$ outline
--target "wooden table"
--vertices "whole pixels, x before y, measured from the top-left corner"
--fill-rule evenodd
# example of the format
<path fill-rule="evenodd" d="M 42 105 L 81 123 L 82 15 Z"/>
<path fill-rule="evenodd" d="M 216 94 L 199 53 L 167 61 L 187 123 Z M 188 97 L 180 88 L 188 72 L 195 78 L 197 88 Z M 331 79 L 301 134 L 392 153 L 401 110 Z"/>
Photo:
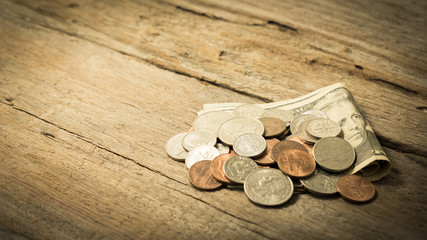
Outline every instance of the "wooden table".
<path fill-rule="evenodd" d="M 188 1 L 99 1 L 1 0 L 0 8 L 0 238 L 29 239 L 322 239 L 425 239 L 427 232 L 426 144 L 427 138 L 427 18 L 425 1 L 288 1 L 271 0 L 261 1 L 220 1 L 212 0 Z M 311 194 L 295 194 L 289 202 L 277 208 L 265 208 L 252 204 L 241 190 L 225 188 L 209 192 L 197 190 L 190 185 L 185 164 L 167 158 L 164 147 L 169 138 L 188 129 L 204 103 L 223 102 L 260 103 L 294 98 L 337 82 L 344 82 L 364 111 L 393 165 L 389 175 L 374 183 L 378 194 L 375 200 L 367 204 L 352 204 L 339 197 L 317 197 Z"/>

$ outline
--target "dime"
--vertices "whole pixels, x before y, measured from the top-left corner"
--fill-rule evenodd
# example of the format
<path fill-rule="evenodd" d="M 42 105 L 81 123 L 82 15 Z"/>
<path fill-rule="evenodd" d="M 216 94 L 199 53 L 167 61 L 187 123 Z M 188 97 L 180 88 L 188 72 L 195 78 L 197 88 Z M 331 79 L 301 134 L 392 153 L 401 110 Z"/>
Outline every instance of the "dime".
<path fill-rule="evenodd" d="M 197 131 L 202 130 L 206 130 L 210 131 L 216 135 L 217 138 L 218 127 L 228 120 L 236 117 L 232 112 L 220 111 L 212 111 L 203 114 L 197 117 L 193 122 L 193 128 Z"/>
<path fill-rule="evenodd" d="M 236 154 L 232 154 L 226 153 L 227 154 L 222 154 L 218 156 L 213 160 L 212 160 L 210 168 L 212 175 L 219 181 L 224 183 L 231 184 L 232 182 L 225 176 L 224 169 L 224 165 L 225 161 L 234 156 L 236 156 Z"/>
<path fill-rule="evenodd" d="M 258 120 L 253 118 L 245 117 L 237 117 L 227 121 L 222 124 L 218 130 L 218 137 L 224 144 L 228 145 L 232 145 L 237 137 L 243 134 L 248 133 L 254 133 L 258 134 L 262 136 L 264 132 L 264 127 L 262 123 Z"/>
<path fill-rule="evenodd" d="M 206 160 L 212 160 L 219 155 L 218 151 L 215 147 L 211 146 L 199 146 L 193 149 L 194 150 L 189 151 L 187 156 L 185 159 L 185 163 L 188 169 L 195 163 L 199 161 Z"/>
<path fill-rule="evenodd" d="M 192 150 L 193 149 L 198 146 L 204 146 L 202 145 L 210 146 L 214 146 L 217 140 L 216 136 L 210 131 L 204 130 L 196 130 L 198 131 L 191 132 L 186 135 L 183 139 L 182 142 L 182 146 L 188 151 Z"/>
<path fill-rule="evenodd" d="M 316 117 L 317 118 L 322 118 L 327 119 L 327 118 L 326 114 L 321 111 L 317 110 L 309 110 L 305 112 L 300 115 L 312 115 Z"/>
<path fill-rule="evenodd" d="M 294 120 L 294 116 L 293 115 L 290 111 L 282 109 L 274 108 L 273 109 L 269 109 L 264 112 L 261 117 L 263 118 L 266 117 L 271 117 L 278 118 L 285 122 L 288 127 L 292 122 Z"/>
<path fill-rule="evenodd" d="M 266 147 L 266 142 L 264 138 L 262 136 L 255 133 L 247 133 L 237 137 L 233 144 L 233 149 L 238 155 L 248 157 L 255 157 L 259 156 L 265 151 Z"/>
<path fill-rule="evenodd" d="M 228 153 L 230 152 L 230 148 L 227 146 L 221 143 L 216 143 L 215 146 L 218 150 L 220 154 Z"/>
<path fill-rule="evenodd" d="M 353 163 L 355 159 L 355 152 L 353 148 L 350 143 L 343 139 L 338 137 L 327 137 L 321 139 L 317 141 L 313 148 L 313 155 L 315 160 L 319 165 L 322 168 L 328 171 L 334 172 L 338 172 L 343 171 L 349 168 Z"/>
<path fill-rule="evenodd" d="M 329 119 L 318 118 L 320 119 L 315 119 L 310 121 L 307 126 L 307 132 L 313 136 L 319 138 L 331 137 L 335 137 L 338 136 L 341 131 L 341 128 L 339 124 Z"/>
<path fill-rule="evenodd" d="M 282 152 L 291 149 L 298 149 L 307 152 L 309 151 L 301 144 L 294 141 L 286 140 L 284 140 L 277 143 L 273 146 L 272 152 L 272 156 L 276 163 L 281 153 Z"/>
<path fill-rule="evenodd" d="M 309 144 L 313 144 L 320 139 L 316 137 L 315 137 L 308 133 L 307 129 L 307 125 L 313 120 L 307 120 L 309 121 L 302 122 L 299 126 L 297 131 L 300 138 L 305 142 Z M 316 120 L 315 118 L 314 120 Z"/>
<path fill-rule="evenodd" d="M 312 156 L 307 152 L 297 149 L 291 149 L 285 151 L 281 153 L 277 161 L 280 170 L 290 176 L 295 177 L 306 177 L 312 174 L 316 168 L 316 164 Z"/>
<path fill-rule="evenodd" d="M 265 131 L 264 133 L 264 137 L 268 138 L 275 137 L 279 136 L 283 134 L 287 128 L 287 127 L 286 123 L 282 120 L 278 118 L 268 117 L 264 117 L 259 119 L 262 123 L 264 126 Z"/>
<path fill-rule="evenodd" d="M 225 161 L 224 166 L 224 172 L 227 178 L 233 182 L 243 184 L 245 180 L 246 177 L 252 172 L 259 169 L 256 163 L 250 158 L 242 156 L 234 156 Z"/>
<path fill-rule="evenodd" d="M 306 115 L 301 115 L 294 119 L 290 126 L 290 130 L 292 134 L 298 134 L 298 128 L 301 123 L 309 120 L 316 119 L 317 117 L 313 115 L 309 114 L 304 114 Z"/>
<path fill-rule="evenodd" d="M 182 161 L 186 158 L 187 154 L 187 151 L 183 148 L 182 143 L 183 138 L 189 133 L 185 132 L 177 134 L 168 140 L 165 146 L 165 149 L 169 157 L 175 160 Z"/>
<path fill-rule="evenodd" d="M 294 191 L 294 187 L 290 178 L 286 176 L 280 171 L 276 169 L 270 168 L 260 169 L 249 174 L 244 183 L 244 190 L 247 196 L 252 202 L 263 205 L 268 206 L 274 206 L 282 204 L 289 200 L 291 198 Z"/>
<path fill-rule="evenodd" d="M 275 163 L 274 159 L 272 157 L 272 151 L 273 147 L 276 143 L 280 142 L 278 139 L 274 138 L 270 139 L 267 139 L 266 142 L 266 148 L 265 153 L 261 156 L 253 160 L 257 161 L 255 162 L 261 165 L 270 165 Z"/>
<path fill-rule="evenodd" d="M 365 202 L 371 200 L 375 195 L 375 188 L 373 184 L 369 181 L 362 177 L 357 175 L 351 175 L 347 176 L 344 176 L 339 179 L 337 183 L 337 189 L 340 194 L 344 199 L 357 202 Z"/>
<path fill-rule="evenodd" d="M 260 118 L 264 111 L 264 109 L 255 104 L 243 104 L 241 105 L 236 107 L 233 112 L 237 117 L 249 117 L 257 119 Z"/>
<path fill-rule="evenodd" d="M 189 180 L 191 184 L 198 188 L 206 190 L 211 190 L 219 188 L 222 184 L 214 178 L 210 171 L 211 160 L 202 160 L 192 165 L 190 169 L 189 170 Z"/>
<path fill-rule="evenodd" d="M 337 193 L 337 183 L 339 178 L 344 175 L 340 174 L 329 173 L 318 168 L 317 168 L 312 175 L 306 178 L 302 179 L 300 179 L 301 182 L 304 186 L 306 188 L 311 192 L 317 194 L 324 195 L 328 195 Z"/>

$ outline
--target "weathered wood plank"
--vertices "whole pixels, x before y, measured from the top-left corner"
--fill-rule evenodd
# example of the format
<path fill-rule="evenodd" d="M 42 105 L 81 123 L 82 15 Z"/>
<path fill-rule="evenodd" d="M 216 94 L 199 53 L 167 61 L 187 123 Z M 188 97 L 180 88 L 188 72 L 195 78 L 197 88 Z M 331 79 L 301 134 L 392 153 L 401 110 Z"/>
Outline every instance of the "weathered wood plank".
<path fill-rule="evenodd" d="M 426 232 L 425 202 L 427 198 L 425 157 L 418 152 L 405 154 L 386 148 L 394 167 L 390 175 L 375 184 L 379 195 L 372 204 L 352 205 L 337 197 L 321 198 L 306 194 L 295 195 L 291 202 L 277 208 L 264 208 L 252 205 L 241 191 L 225 189 L 213 192 L 203 192 L 190 187 L 185 166 L 166 157 L 163 147 L 169 137 L 188 128 L 203 103 L 221 101 L 261 102 L 229 90 L 201 82 L 193 78 L 209 73 L 221 83 L 225 83 L 222 71 L 232 72 L 226 64 L 222 69 L 214 62 L 202 63 L 195 72 L 190 71 L 198 58 L 177 57 L 172 50 L 175 41 L 175 51 L 186 51 L 195 47 L 189 44 L 194 40 L 177 39 L 164 24 L 169 20 L 172 25 L 180 21 L 194 24 L 199 21 L 218 27 L 216 21 L 178 9 L 155 3 L 145 3 L 151 10 L 138 8 L 147 13 L 160 14 L 160 23 L 153 19 L 150 26 L 162 29 L 164 49 L 154 41 L 136 49 L 140 42 L 134 42 L 135 32 L 127 28 L 130 24 L 127 17 L 119 11 L 130 10 L 129 15 L 136 11 L 137 3 L 126 3 L 116 9 L 97 2 L 87 6 L 83 2 L 76 8 L 61 2 L 66 12 L 87 7 L 79 26 L 74 26 L 72 15 L 64 15 L 54 2 L 39 2 L 30 8 L 12 3 L 1 2 L 0 53 L 0 150 L 1 154 L 0 183 L 0 223 L 29 238 L 230 238 L 302 238 L 306 239 L 331 238 L 389 238 L 393 239 L 412 238 L 422 239 Z M 329 82 L 330 78 L 317 82 L 301 82 L 306 85 L 292 90 L 276 90 L 271 97 L 264 92 L 276 86 L 266 84 L 263 91 L 257 89 L 259 82 L 242 89 L 250 94 L 259 93 L 272 99 L 279 97 L 282 91 L 293 96 L 306 93 L 314 86 Z M 363 107 L 374 127 L 389 129 L 386 122 L 392 120 L 392 110 L 387 109 L 384 121 L 371 97 Z M 397 95 L 395 99 L 425 99 L 418 93 L 409 93 L 389 88 L 385 91 Z M 418 127 L 413 132 L 422 128 L 423 115 L 414 115 Z M 249 31 L 223 21 L 226 28 L 236 27 L 234 33 Z M 384 97 L 377 101 L 383 105 L 397 104 Z M 379 85 L 370 85 L 369 94 L 378 94 Z M 391 141 L 397 141 L 399 131 L 389 132 Z M 233 87 L 251 79 L 241 73 L 232 75 L 245 79 Z M 331 73 L 331 68 L 323 68 L 324 73 L 340 75 L 340 70 Z M 255 77 L 279 76 L 277 72 L 266 73 Z M 235 66 L 251 68 L 248 62 L 240 62 Z M 194 25 L 195 32 L 211 36 Z M 364 92 L 360 87 L 356 87 L 355 97 Z M 103 18 L 98 19 L 86 16 L 90 12 Z M 413 105 L 401 104 L 405 112 Z M 400 120 L 392 126 L 405 127 Z M 424 140 L 425 136 L 417 136 L 410 139 Z M 247 48 L 252 48 L 256 41 L 250 41 Z M 209 53 L 210 48 L 206 47 L 200 52 Z M 286 77 L 283 84 L 293 84 Z M 76 28 L 74 33 L 63 26 Z M 94 11 L 95 7 L 101 8 L 103 12 Z M 173 73 L 174 68 L 185 72 Z M 163 71 L 155 66 L 169 69 Z M 358 76 L 353 81 L 361 82 Z"/>

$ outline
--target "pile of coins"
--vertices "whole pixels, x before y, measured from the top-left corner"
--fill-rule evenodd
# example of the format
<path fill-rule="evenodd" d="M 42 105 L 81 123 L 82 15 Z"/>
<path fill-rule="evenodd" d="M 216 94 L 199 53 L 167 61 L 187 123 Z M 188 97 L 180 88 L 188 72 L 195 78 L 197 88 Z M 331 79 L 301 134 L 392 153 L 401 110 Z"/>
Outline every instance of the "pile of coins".
<path fill-rule="evenodd" d="M 355 152 L 351 144 L 342 138 L 341 128 L 339 124 L 329 119 L 323 112 L 315 110 L 306 111 L 295 117 L 291 112 L 280 109 L 274 109 L 266 110 L 254 104 L 244 104 L 235 108 L 233 112 L 215 111 L 205 113 L 197 117 L 189 131 L 175 135 L 166 144 L 166 151 L 169 157 L 178 161 L 184 161 L 189 171 L 189 180 L 192 185 L 202 190 L 213 190 L 225 185 L 229 187 L 242 187 L 248 198 L 254 203 L 266 206 L 274 206 L 282 204 L 290 199 L 295 191 L 307 191 L 319 195 L 330 195 L 339 193 L 344 199 L 355 202 L 367 202 L 375 196 L 375 189 L 371 182 L 358 175 L 347 175 L 345 171 L 352 167 L 355 161 Z"/>

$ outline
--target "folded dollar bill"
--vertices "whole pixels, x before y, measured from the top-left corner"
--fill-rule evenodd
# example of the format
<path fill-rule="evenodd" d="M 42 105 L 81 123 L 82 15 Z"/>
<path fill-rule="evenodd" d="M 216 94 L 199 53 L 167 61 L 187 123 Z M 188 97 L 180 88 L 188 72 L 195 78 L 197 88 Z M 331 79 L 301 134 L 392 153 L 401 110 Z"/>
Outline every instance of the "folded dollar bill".
<path fill-rule="evenodd" d="M 349 142 L 355 150 L 356 154 L 356 161 L 354 165 L 348 172 L 348 174 L 359 174 L 371 181 L 375 181 L 380 179 L 388 174 L 391 167 L 391 163 L 377 139 L 370 125 L 360 110 L 352 95 L 343 83 L 338 83 L 317 90 L 303 96 L 293 99 L 262 104 L 256 104 L 265 109 L 280 109 L 289 110 L 295 117 L 306 111 L 313 110 L 319 110 L 325 113 L 328 118 L 340 124 L 342 130 L 343 138 Z M 212 111 L 232 111 L 238 106 L 245 103 L 214 103 L 212 104 L 205 104 L 199 114 Z"/>

